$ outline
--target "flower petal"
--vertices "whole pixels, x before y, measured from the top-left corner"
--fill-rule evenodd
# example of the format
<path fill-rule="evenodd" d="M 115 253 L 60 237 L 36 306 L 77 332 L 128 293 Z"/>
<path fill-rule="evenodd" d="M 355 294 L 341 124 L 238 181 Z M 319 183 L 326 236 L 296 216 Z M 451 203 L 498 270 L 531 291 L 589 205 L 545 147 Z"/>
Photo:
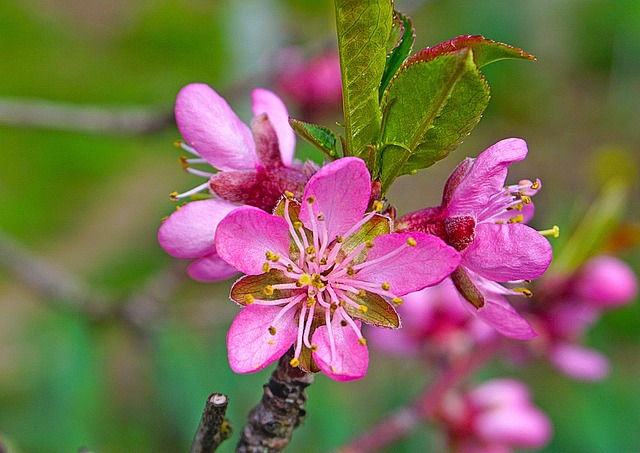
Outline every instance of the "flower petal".
<path fill-rule="evenodd" d="M 544 413 L 533 405 L 516 407 L 498 407 L 492 410 L 488 410 L 480 414 L 474 421 L 474 429 L 483 440 L 492 443 L 511 445 L 515 447 L 540 448 L 549 441 L 552 429 L 550 421 Z"/>
<path fill-rule="evenodd" d="M 482 409 L 500 406 L 526 406 L 530 404 L 531 397 L 531 393 L 528 387 L 522 382 L 515 379 L 507 378 L 498 378 L 484 382 L 473 389 L 467 395 L 473 403 L 474 407 Z"/>
<path fill-rule="evenodd" d="M 292 162 L 295 150 L 295 133 L 289 124 L 289 116 L 287 108 L 279 97 L 267 89 L 257 88 L 252 91 L 252 108 L 253 112 L 256 117 L 265 112 L 277 134 L 281 158 L 285 166 L 290 166 Z"/>
<path fill-rule="evenodd" d="M 613 307 L 633 301 L 638 293 L 638 281 L 632 269 L 624 262 L 612 256 L 599 256 L 591 259 L 582 266 L 574 283 L 576 293 L 600 307 Z"/>
<path fill-rule="evenodd" d="M 263 265 L 266 261 L 265 256 L 267 251 L 284 256 L 288 256 L 290 240 L 288 226 L 284 219 L 267 213 L 257 208 L 249 206 L 243 206 L 235 210 L 222 220 L 218 226 L 215 239 L 217 253 L 226 262 L 247 275 L 258 275 L 264 272 Z"/>
<path fill-rule="evenodd" d="M 462 177 L 455 169 L 451 176 L 455 175 L 457 185 L 449 182 L 445 187 L 456 187 L 452 190 L 445 190 L 445 202 L 448 197 L 448 215 L 453 216 L 472 214 L 481 212 L 487 205 L 490 198 L 502 190 L 505 182 L 509 165 L 514 162 L 523 160 L 527 154 L 527 146 L 524 140 L 516 138 L 510 138 L 498 142 L 480 154 Z"/>
<path fill-rule="evenodd" d="M 178 258 L 189 259 L 200 258 L 215 252 L 214 238 L 217 226 L 227 214 L 238 207 L 238 205 L 216 199 L 209 199 L 191 202 L 172 213 L 163 223 L 158 232 L 158 240 L 163 249 L 171 255 Z"/>
<path fill-rule="evenodd" d="M 229 106 L 226 101 L 211 88 L 204 84 L 191 84 L 186 86 L 180 91 L 176 100 L 175 111 L 176 122 L 180 131 L 186 142 L 196 150 L 202 158 L 219 170 L 244 169 L 253 169 L 256 163 L 255 147 L 251 131 L 237 116 Z"/>
<path fill-rule="evenodd" d="M 332 358 L 328 326 L 324 325 L 317 328 L 313 334 L 312 341 L 318 348 L 313 354 L 313 358 L 320 369 L 330 378 L 340 382 L 344 382 L 359 379 L 365 376 L 368 366 L 369 355 L 367 346 L 359 343 L 359 338 L 350 325 L 342 326 L 340 316 L 335 316 L 331 323 L 331 335 L 335 344 L 335 357 Z"/>
<path fill-rule="evenodd" d="M 295 318 L 296 310 L 287 310 L 274 326 L 273 321 L 283 308 L 271 306 L 249 305 L 242 309 L 233 322 L 227 335 L 227 342 L 229 361 L 232 370 L 237 373 L 250 373 L 262 369 L 281 357 L 291 346 L 296 339 L 297 329 Z M 272 326 L 276 328 L 276 334 L 272 336 L 268 329 Z"/>
<path fill-rule="evenodd" d="M 476 226 L 476 236 L 473 242 L 463 251 L 462 264 L 483 277 L 500 282 L 538 278 L 545 272 L 551 262 L 552 254 L 552 249 L 548 240 L 533 229 L 523 224 L 516 224 L 500 225 L 489 223 L 482 223 Z"/>
<path fill-rule="evenodd" d="M 411 237 L 415 240 L 416 246 L 406 246 L 401 252 L 362 268 L 358 272 L 355 277 L 357 280 L 381 284 L 387 281 L 393 294 L 400 296 L 423 289 L 428 286 L 435 285 L 451 274 L 458 266 L 460 262 L 460 256 L 454 248 L 447 245 L 439 238 L 429 234 L 417 233 L 400 233 L 378 236 L 373 240 L 374 246 L 368 253 L 366 262 L 372 262 L 404 246 Z"/>
<path fill-rule="evenodd" d="M 371 184 L 370 175 L 365 164 L 361 159 L 353 157 L 346 157 L 334 161 L 323 167 L 308 181 L 303 197 L 300 213 L 300 219 L 307 228 L 311 228 L 311 221 L 309 217 L 309 205 L 306 200 L 310 197 L 315 197 L 315 201 L 312 206 L 313 215 L 318 216 L 321 212 L 324 216 L 329 239 L 344 235 L 353 226 L 362 219 L 368 205 L 371 192 Z"/>
<path fill-rule="evenodd" d="M 551 362 L 561 371 L 567 375 L 576 379 L 590 381 L 596 381 L 604 379 L 607 375 L 609 371 L 609 366 L 607 358 L 597 351 L 568 343 L 561 343 L 554 346 L 550 352 L 549 357 Z"/>
<path fill-rule="evenodd" d="M 229 278 L 237 274 L 237 270 L 225 262 L 216 254 L 212 254 L 193 262 L 187 269 L 189 276 L 195 280 L 203 282 L 210 282 L 222 280 Z"/>
<path fill-rule="evenodd" d="M 461 297 L 460 299 L 469 312 L 489 325 L 501 334 L 510 338 L 525 340 L 538 336 L 527 320 L 520 316 L 504 297 L 496 294 L 489 294 L 483 293 L 484 297 L 484 304 L 481 308 L 477 309 L 470 303 Z"/>

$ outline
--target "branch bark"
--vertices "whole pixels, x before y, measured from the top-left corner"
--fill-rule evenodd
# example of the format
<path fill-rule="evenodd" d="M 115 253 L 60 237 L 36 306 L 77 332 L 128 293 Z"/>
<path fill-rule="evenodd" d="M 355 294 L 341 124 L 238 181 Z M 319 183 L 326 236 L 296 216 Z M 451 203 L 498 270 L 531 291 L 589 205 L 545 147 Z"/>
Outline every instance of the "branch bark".
<path fill-rule="evenodd" d="M 249 453 L 280 452 L 287 446 L 292 437 L 294 429 L 302 424 L 306 413 L 304 406 L 308 397 L 304 391 L 313 381 L 314 375 L 290 366 L 289 362 L 293 356 L 293 352 L 291 348 L 280 360 L 269 381 L 264 387 L 264 394 L 260 403 L 250 412 L 248 421 L 243 430 L 236 452 Z"/>
<path fill-rule="evenodd" d="M 218 393 L 213 393 L 208 397 L 190 452 L 193 453 L 210 453 L 215 451 L 221 443 L 230 437 L 232 430 L 230 423 L 225 416 L 228 403 L 228 396 Z"/>

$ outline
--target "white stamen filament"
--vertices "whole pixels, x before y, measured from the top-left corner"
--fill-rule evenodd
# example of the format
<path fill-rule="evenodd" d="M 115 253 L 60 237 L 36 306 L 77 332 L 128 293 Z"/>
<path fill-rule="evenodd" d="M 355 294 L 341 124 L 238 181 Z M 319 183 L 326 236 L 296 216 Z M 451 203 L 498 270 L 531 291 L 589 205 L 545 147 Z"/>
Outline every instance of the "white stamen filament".
<path fill-rule="evenodd" d="M 172 199 L 181 199 L 189 197 L 206 189 L 208 189 L 209 185 L 209 184 L 208 180 L 207 182 L 196 187 L 195 188 L 183 193 L 179 194 L 172 195 Z"/>
<path fill-rule="evenodd" d="M 185 170 L 190 173 L 199 176 L 207 178 L 211 178 L 213 175 L 213 173 L 200 170 L 192 168 L 193 167 L 187 167 Z"/>

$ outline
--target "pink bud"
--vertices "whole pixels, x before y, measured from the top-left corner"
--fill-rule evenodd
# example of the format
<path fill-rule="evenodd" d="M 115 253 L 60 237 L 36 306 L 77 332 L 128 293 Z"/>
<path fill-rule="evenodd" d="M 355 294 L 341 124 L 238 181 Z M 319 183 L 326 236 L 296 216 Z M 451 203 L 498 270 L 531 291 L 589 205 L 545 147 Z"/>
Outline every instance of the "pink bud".
<path fill-rule="evenodd" d="M 637 278 L 631 268 L 624 262 L 614 257 L 608 256 L 598 256 L 587 261 L 580 270 L 575 282 L 575 293 L 603 307 L 621 305 L 631 302 L 636 296 L 638 292 L 638 283 Z"/>

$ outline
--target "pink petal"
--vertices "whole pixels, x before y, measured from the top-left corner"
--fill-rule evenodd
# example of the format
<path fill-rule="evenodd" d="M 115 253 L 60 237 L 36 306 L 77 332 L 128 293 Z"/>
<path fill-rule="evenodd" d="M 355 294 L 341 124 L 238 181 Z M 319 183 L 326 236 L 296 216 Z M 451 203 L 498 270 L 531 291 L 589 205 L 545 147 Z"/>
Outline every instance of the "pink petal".
<path fill-rule="evenodd" d="M 279 97 L 270 91 L 259 88 L 253 90 L 252 95 L 252 108 L 253 112 L 256 117 L 265 112 L 277 134 L 282 160 L 285 166 L 290 166 L 295 152 L 295 133 L 289 124 L 289 116 L 287 108 Z"/>
<path fill-rule="evenodd" d="M 312 196 L 316 198 L 312 206 L 313 215 L 317 217 L 321 212 L 324 216 L 328 235 L 330 240 L 339 235 L 343 235 L 353 226 L 361 220 L 368 206 L 371 193 L 371 184 L 370 175 L 365 164 L 361 159 L 353 157 L 346 157 L 334 161 L 323 167 L 308 181 L 303 197 L 299 218 L 307 228 L 311 228 L 312 223 L 309 217 L 309 204 L 305 201 Z"/>
<path fill-rule="evenodd" d="M 551 351 L 549 357 L 552 363 L 561 371 L 567 375 L 576 379 L 590 381 L 597 381 L 605 378 L 609 371 L 609 366 L 607 358 L 595 350 L 588 349 L 580 346 L 568 343 L 562 343 L 554 346 Z"/>
<path fill-rule="evenodd" d="M 505 298 L 499 295 L 487 293 L 483 291 L 481 286 L 479 286 L 485 299 L 483 308 L 477 309 L 467 301 L 462 298 L 460 299 L 469 312 L 489 325 L 501 334 L 510 338 L 525 340 L 538 336 L 529 323 L 522 317 L 517 312 L 508 302 Z"/>
<path fill-rule="evenodd" d="M 482 439 L 488 442 L 511 445 L 517 447 L 538 448 L 544 446 L 550 439 L 552 430 L 551 423 L 545 414 L 535 406 L 523 407 L 510 407 L 500 407 L 484 412 L 477 417 L 474 424 L 475 430 Z"/>
<path fill-rule="evenodd" d="M 176 99 L 175 112 L 176 121 L 179 129 L 186 142 L 196 150 L 206 161 L 219 170 L 246 169 L 253 169 L 256 164 L 255 146 L 250 129 L 239 119 L 224 99 L 208 86 L 204 84 L 190 84 L 183 88 Z"/>
<path fill-rule="evenodd" d="M 209 199 L 191 202 L 183 206 L 170 215 L 162 224 L 158 233 L 158 241 L 165 251 L 174 257 L 186 259 L 200 258 L 215 252 L 214 240 L 216 229 L 221 220 L 239 205 L 216 199 Z"/>
<path fill-rule="evenodd" d="M 312 341 L 318 348 L 313 354 L 313 358 L 320 369 L 328 376 L 336 381 L 343 382 L 359 379 L 365 376 L 368 366 L 368 350 L 366 345 L 360 345 L 358 337 L 350 325 L 342 326 L 340 316 L 334 316 L 331 325 L 331 334 L 335 343 L 335 357 L 331 358 L 331 349 L 329 335 L 329 330 L 326 325 L 318 327 L 313 334 Z"/>
<path fill-rule="evenodd" d="M 264 273 L 262 265 L 266 262 L 265 255 L 267 251 L 284 256 L 288 256 L 290 240 L 287 222 L 282 218 L 272 215 L 252 206 L 243 206 L 235 210 L 222 220 L 218 226 L 215 239 L 217 253 L 226 262 L 247 275 L 258 275 Z"/>
<path fill-rule="evenodd" d="M 638 280 L 632 269 L 624 262 L 614 257 L 608 256 L 598 256 L 587 261 L 580 270 L 575 283 L 575 292 L 579 295 L 601 307 L 611 307 L 628 303 L 634 300 L 638 293 Z"/>
<path fill-rule="evenodd" d="M 271 306 L 249 305 L 242 309 L 233 322 L 227 335 L 227 342 L 229 361 L 232 370 L 237 373 L 250 373 L 262 369 L 281 357 L 291 346 L 295 341 L 297 333 L 297 328 L 295 320 L 296 310 L 289 310 L 282 315 L 274 326 L 273 321 L 283 307 Z M 276 328 L 276 335 L 271 335 L 268 329 L 272 326 Z"/>
<path fill-rule="evenodd" d="M 462 178 L 455 170 L 452 175 L 461 181 L 456 185 L 448 182 L 446 187 L 455 186 L 454 190 L 445 191 L 445 198 L 450 195 L 448 206 L 449 216 L 455 216 L 480 213 L 487 205 L 490 198 L 502 190 L 505 182 L 509 165 L 514 162 L 523 160 L 527 154 L 527 146 L 525 141 L 517 138 L 509 138 L 501 141 L 490 147 L 479 155 Z"/>
<path fill-rule="evenodd" d="M 549 241 L 535 230 L 523 224 L 516 224 L 500 225 L 489 223 L 482 223 L 476 226 L 476 236 L 474 240 L 463 252 L 462 265 L 482 276 L 491 280 L 501 282 L 538 278 L 545 272 L 551 262 L 552 250 Z"/>
<path fill-rule="evenodd" d="M 529 405 L 531 397 L 529 389 L 524 383 L 515 379 L 505 378 L 500 379 L 494 379 L 484 382 L 470 391 L 468 395 L 474 406 L 478 408 L 488 408 L 498 406 L 522 406 Z"/>
<path fill-rule="evenodd" d="M 210 282 L 222 280 L 229 278 L 237 274 L 237 270 L 225 262 L 216 254 L 212 254 L 193 262 L 187 269 L 189 276 L 195 280 L 203 282 Z"/>
<path fill-rule="evenodd" d="M 423 233 L 398 233 L 379 236 L 373 239 L 374 246 L 368 253 L 367 262 L 372 262 L 398 249 L 407 243 L 410 237 L 416 241 L 416 246 L 407 246 L 400 253 L 359 270 L 355 277 L 357 280 L 381 284 L 385 282 L 389 283 L 391 293 L 400 296 L 417 291 L 440 282 L 449 275 L 457 268 L 460 262 L 460 256 L 455 249 L 447 245 L 438 237 Z"/>

